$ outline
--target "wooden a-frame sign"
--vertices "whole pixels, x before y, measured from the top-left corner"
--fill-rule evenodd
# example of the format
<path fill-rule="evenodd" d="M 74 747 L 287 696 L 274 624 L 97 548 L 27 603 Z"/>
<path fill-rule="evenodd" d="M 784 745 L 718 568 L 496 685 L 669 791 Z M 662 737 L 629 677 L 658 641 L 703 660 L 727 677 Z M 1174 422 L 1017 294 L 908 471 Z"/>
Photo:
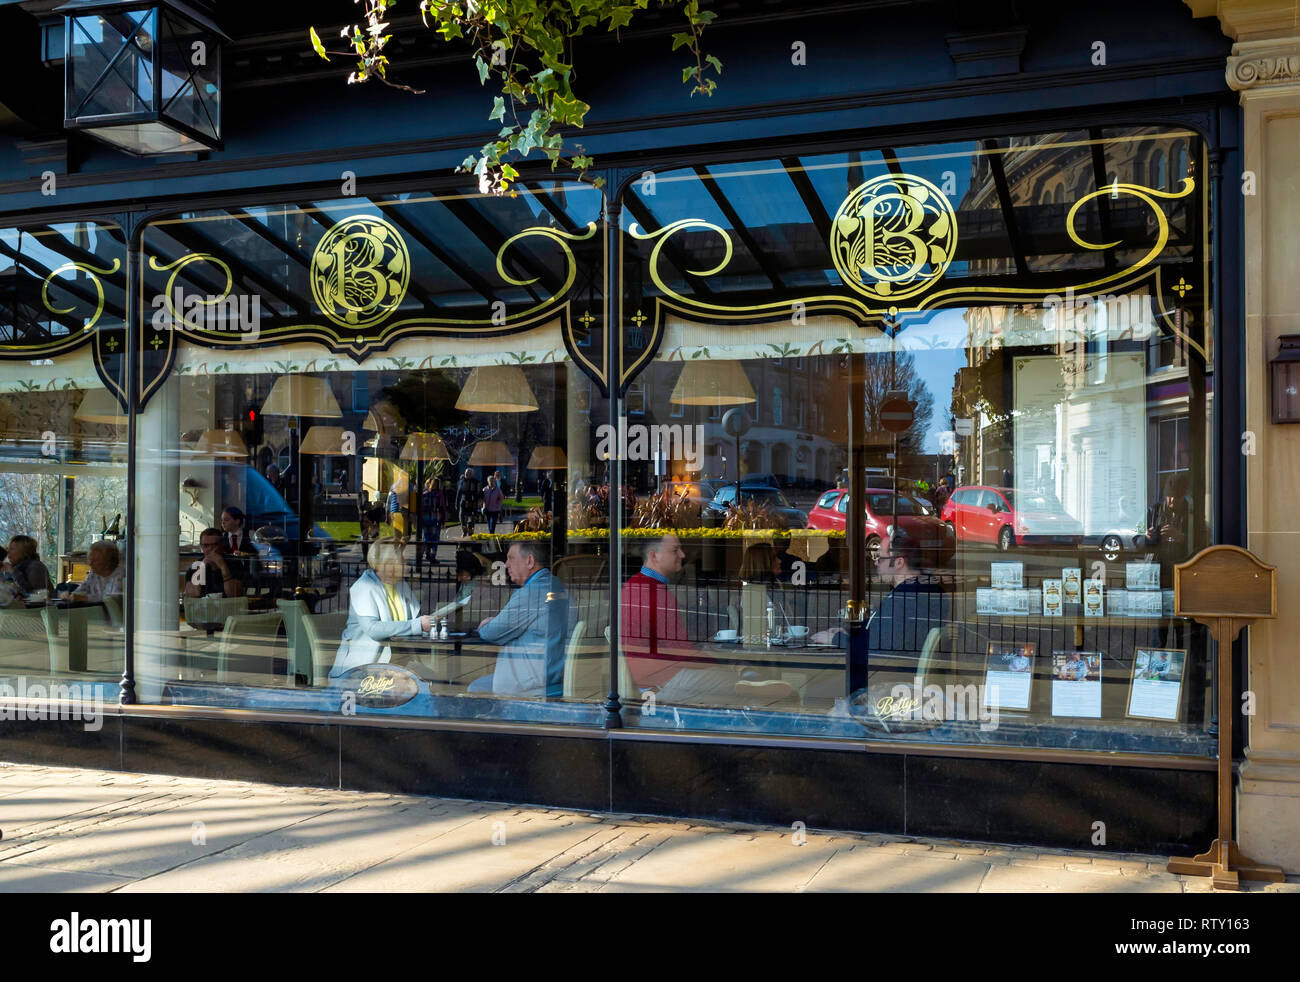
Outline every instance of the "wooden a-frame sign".
<path fill-rule="evenodd" d="M 1232 645 L 1241 629 L 1255 620 L 1277 617 L 1276 567 L 1268 565 L 1243 548 L 1230 545 L 1214 545 L 1203 550 L 1190 560 L 1174 567 L 1175 616 L 1192 618 L 1209 629 L 1218 647 L 1218 835 L 1207 851 L 1192 858 L 1171 858 L 1167 867 L 1171 873 L 1210 876 L 1216 889 L 1240 889 L 1239 879 L 1284 882 L 1284 872 L 1278 867 L 1261 864 L 1242 854 L 1232 836 L 1232 723 L 1234 716 L 1232 678 Z"/>

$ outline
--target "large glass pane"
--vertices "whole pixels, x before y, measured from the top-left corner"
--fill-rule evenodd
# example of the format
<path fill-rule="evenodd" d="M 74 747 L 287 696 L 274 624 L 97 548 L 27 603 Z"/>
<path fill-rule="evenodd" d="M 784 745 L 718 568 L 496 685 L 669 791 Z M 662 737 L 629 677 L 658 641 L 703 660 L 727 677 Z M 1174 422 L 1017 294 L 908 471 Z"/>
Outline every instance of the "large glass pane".
<path fill-rule="evenodd" d="M 83 718 L 90 728 L 101 726 L 103 705 L 116 703 L 124 659 L 123 600 L 126 565 L 127 419 L 117 395 L 102 384 L 105 375 L 122 387 L 124 242 L 119 228 L 93 220 L 0 231 L 0 475 L 0 713 L 19 712 L 30 718 Z"/>
<path fill-rule="evenodd" d="M 550 185 L 507 198 L 400 195 L 184 215 L 154 224 L 146 231 L 144 270 L 156 350 L 176 352 L 139 423 L 143 493 L 160 505 L 139 530 L 141 675 L 146 699 L 165 703 L 595 723 L 608 690 L 608 519 L 600 520 L 609 489 L 590 429 L 609 412 L 597 386 L 576 366 L 570 351 L 592 349 L 601 322 L 600 193 L 591 188 Z"/>
<path fill-rule="evenodd" d="M 1186 753 L 1208 753 L 1209 642 L 1200 626 L 1172 616 L 1172 566 L 1210 543 L 1213 382 L 1202 143 L 1196 133 L 1155 128 L 1107 128 L 910 147 L 877 148 L 666 171 L 634 183 L 625 199 L 624 322 L 637 398 L 650 450 L 622 447 L 629 486 L 637 498 L 627 537 L 645 548 L 623 565 L 621 652 L 630 725 L 872 737 L 876 739 Z M 1149 182 L 1155 156 L 1184 161 L 1167 187 Z"/>

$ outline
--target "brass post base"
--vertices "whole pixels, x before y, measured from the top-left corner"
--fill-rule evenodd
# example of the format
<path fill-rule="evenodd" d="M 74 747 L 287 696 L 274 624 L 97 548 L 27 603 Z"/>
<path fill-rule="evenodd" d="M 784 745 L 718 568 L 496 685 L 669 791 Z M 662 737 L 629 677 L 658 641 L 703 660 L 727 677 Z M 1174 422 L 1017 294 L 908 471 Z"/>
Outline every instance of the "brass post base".
<path fill-rule="evenodd" d="M 1285 881 L 1285 874 L 1280 867 L 1259 864 L 1241 853 L 1235 841 L 1227 840 L 1225 856 L 1220 839 L 1215 839 L 1207 851 L 1192 858 L 1170 858 L 1167 867 L 1168 872 L 1182 875 L 1211 876 L 1214 889 L 1240 890 L 1239 879 L 1280 883 Z"/>

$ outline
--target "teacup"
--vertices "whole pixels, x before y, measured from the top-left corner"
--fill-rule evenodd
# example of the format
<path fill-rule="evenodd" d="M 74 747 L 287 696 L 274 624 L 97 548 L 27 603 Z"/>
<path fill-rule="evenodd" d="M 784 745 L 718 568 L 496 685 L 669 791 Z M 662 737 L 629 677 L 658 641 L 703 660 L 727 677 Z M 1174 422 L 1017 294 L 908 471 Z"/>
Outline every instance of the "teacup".
<path fill-rule="evenodd" d="M 715 636 L 714 641 L 735 641 L 738 637 L 738 632 L 735 630 L 719 630 Z"/>
<path fill-rule="evenodd" d="M 796 639 L 801 639 L 805 638 L 809 635 L 810 629 L 808 626 L 798 625 L 790 625 L 788 629 L 789 636 Z"/>

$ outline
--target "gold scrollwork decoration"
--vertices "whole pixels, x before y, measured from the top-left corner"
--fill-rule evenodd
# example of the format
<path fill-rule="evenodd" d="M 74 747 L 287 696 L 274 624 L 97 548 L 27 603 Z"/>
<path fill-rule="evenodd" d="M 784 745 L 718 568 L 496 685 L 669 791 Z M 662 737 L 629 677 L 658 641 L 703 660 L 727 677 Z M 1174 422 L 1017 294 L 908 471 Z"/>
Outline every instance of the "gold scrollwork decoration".
<path fill-rule="evenodd" d="M 177 292 L 175 282 L 183 268 L 193 262 L 207 262 L 219 268 L 225 275 L 225 285 L 220 294 L 214 296 L 192 295 L 189 299 L 197 298 L 197 302 L 206 306 L 220 303 L 230 292 L 233 287 L 233 276 L 230 268 L 223 260 L 209 253 L 189 253 L 170 263 L 163 264 L 154 256 L 149 256 L 149 267 L 155 271 L 162 272 L 171 271 L 165 287 L 163 304 L 172 318 L 171 323 L 176 326 L 196 331 L 203 330 L 203 324 L 192 324 L 186 321 L 182 312 L 175 307 L 174 300 Z"/>
<path fill-rule="evenodd" d="M 596 234 L 597 226 L 595 222 L 589 222 L 585 233 L 576 234 L 545 226 L 536 226 L 525 229 L 508 238 L 499 248 L 495 256 L 497 273 L 507 283 L 517 286 L 526 286 L 536 282 L 540 278 L 517 279 L 509 275 L 504 268 L 505 253 L 514 243 L 528 237 L 543 237 L 550 238 L 559 245 L 565 257 L 566 265 L 566 273 L 564 282 L 554 295 L 538 306 L 530 309 L 519 316 L 524 316 L 564 296 L 572 286 L 576 278 L 576 260 L 567 242 L 572 241 L 583 241 L 591 238 Z"/>
<path fill-rule="evenodd" d="M 94 312 L 83 327 L 83 331 L 91 331 L 101 316 L 105 305 L 105 295 L 100 276 L 108 276 L 117 273 L 121 267 L 121 261 L 115 258 L 111 265 L 105 268 L 92 266 L 86 263 L 72 262 L 66 263 L 51 271 L 42 282 L 41 295 L 43 304 L 48 311 L 55 314 L 63 314 L 72 313 L 75 309 L 75 305 L 67 308 L 53 308 L 48 295 L 48 289 L 52 281 L 62 273 L 69 271 L 86 273 L 96 292 L 96 304 Z"/>

